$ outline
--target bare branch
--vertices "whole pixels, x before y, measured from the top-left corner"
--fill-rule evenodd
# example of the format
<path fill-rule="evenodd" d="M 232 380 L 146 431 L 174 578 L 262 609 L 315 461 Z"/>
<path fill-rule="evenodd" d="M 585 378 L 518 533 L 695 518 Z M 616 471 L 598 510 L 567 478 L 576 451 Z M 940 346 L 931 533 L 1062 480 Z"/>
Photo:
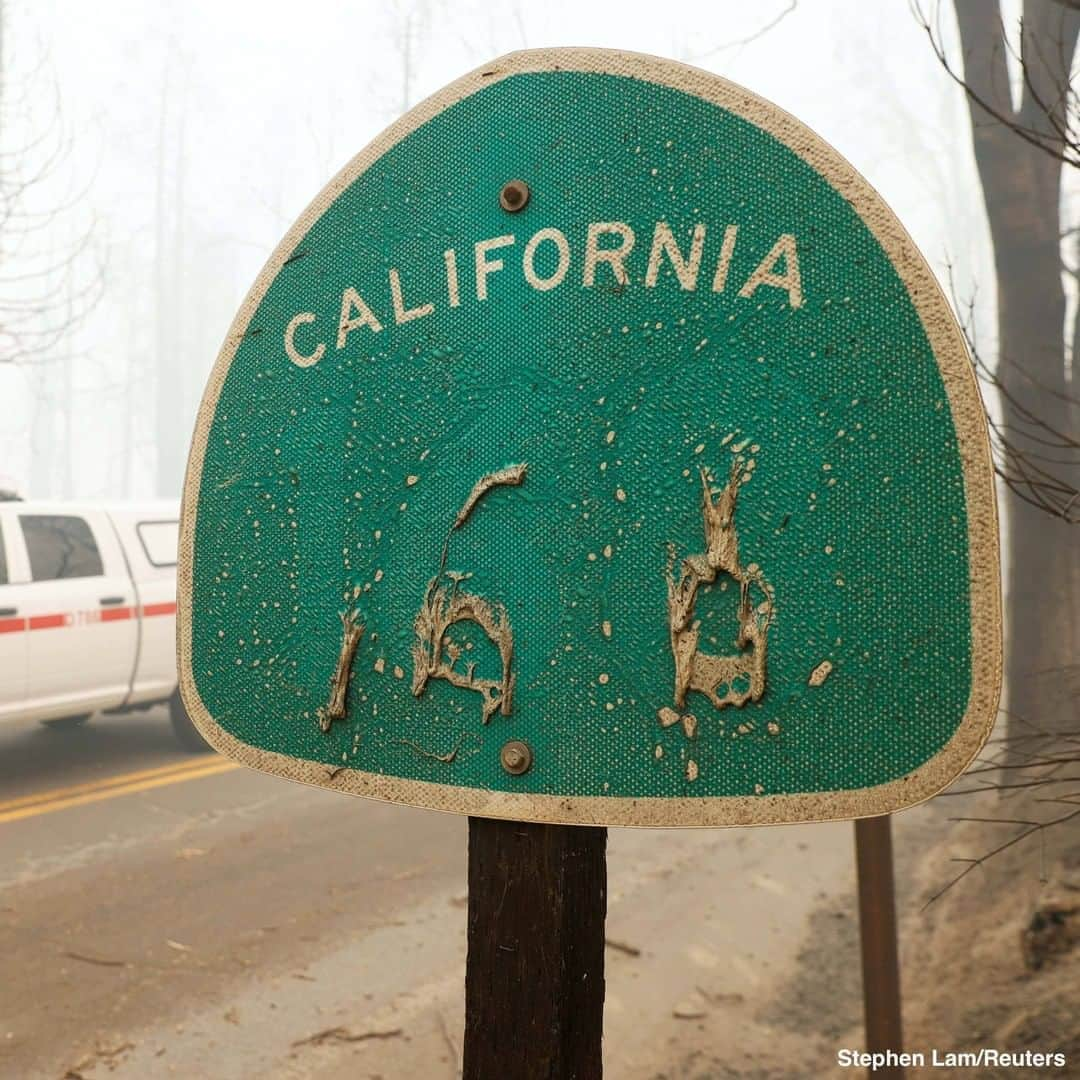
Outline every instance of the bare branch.
<path fill-rule="evenodd" d="M 940 4 L 936 5 L 937 18 L 932 22 L 919 0 L 910 0 L 915 19 L 927 35 L 933 51 L 943 70 L 967 94 L 975 149 L 981 173 L 985 178 L 990 155 L 1004 137 L 1014 136 L 1071 167 L 1080 166 L 1080 148 L 1075 131 L 1077 103 L 1069 76 L 1080 20 L 1072 11 L 1051 10 L 1044 1 L 1037 16 L 1021 22 L 1021 54 L 1017 57 L 1024 82 L 1024 98 L 1018 111 L 1012 105 L 1007 59 L 1011 49 L 999 13 L 989 18 L 984 0 L 953 0 L 963 48 L 963 66 L 958 68 L 946 52 L 940 25 Z"/>
<path fill-rule="evenodd" d="M 1021 832 L 982 855 L 974 858 L 959 858 L 952 861 L 966 863 L 965 869 L 958 874 L 930 897 L 923 906 L 923 911 L 948 892 L 974 870 L 983 866 L 994 857 L 1044 831 L 1064 824 L 1080 817 L 1080 807 L 1047 821 L 1022 821 L 1014 823 L 1024 826 Z M 958 820 L 979 820 L 991 821 L 995 819 L 954 819 Z"/>
<path fill-rule="evenodd" d="M 0 278 L 0 364 L 41 362 L 95 306 L 104 289 L 104 262 L 95 251 L 96 221 L 64 220 L 83 205 L 92 177 L 72 192 L 70 181 L 62 185 L 69 189 L 54 196 L 50 193 L 64 178 L 72 141 L 63 117 L 57 80 L 47 74 L 47 57 L 42 51 L 33 70 L 16 85 L 2 75 L 9 70 L 10 41 L 5 37 L 0 43 L 0 132 L 8 142 L 0 151 L 0 263 L 6 270 Z M 44 98 L 49 121 L 43 125 L 36 124 Z M 70 240 L 57 248 L 53 237 L 67 231 Z M 13 130 L 23 136 L 18 145 L 9 145 Z M 49 192 L 49 206 L 40 206 L 45 191 Z M 44 90 L 36 83 L 44 77 L 49 81 Z"/>
<path fill-rule="evenodd" d="M 993 389 L 1009 406 L 1010 422 L 999 421 L 991 414 L 987 415 L 995 472 L 1011 491 L 1024 501 L 1070 524 L 1080 523 L 1080 489 L 1075 478 L 1080 476 L 1080 435 L 1064 429 L 1039 414 L 1002 380 L 981 354 L 976 338 L 973 296 L 963 303 L 958 296 L 952 263 L 946 267 L 949 290 L 979 381 Z M 1069 406 L 1080 405 L 1074 396 L 1043 386 L 1016 357 L 1008 357 L 1009 369 L 1045 393 Z M 1032 447 L 1043 447 L 1059 453 L 1047 454 Z"/>
<path fill-rule="evenodd" d="M 787 6 L 761 27 L 746 37 L 722 44 L 699 54 L 692 54 L 685 57 L 686 61 L 690 63 L 699 63 L 719 53 L 748 45 L 759 39 L 773 29 L 796 10 L 798 0 L 789 0 Z"/>
<path fill-rule="evenodd" d="M 1069 131 L 1070 112 L 1074 112 L 1074 94 L 1070 76 L 1080 25 L 1080 11 L 1056 8 L 1042 0 L 1038 3 L 1026 3 L 1020 27 L 1020 65 L 1024 87 L 1024 92 L 1018 115 L 1020 122 L 1046 139 L 1046 146 L 1063 158 L 1076 149 L 1076 143 Z"/>

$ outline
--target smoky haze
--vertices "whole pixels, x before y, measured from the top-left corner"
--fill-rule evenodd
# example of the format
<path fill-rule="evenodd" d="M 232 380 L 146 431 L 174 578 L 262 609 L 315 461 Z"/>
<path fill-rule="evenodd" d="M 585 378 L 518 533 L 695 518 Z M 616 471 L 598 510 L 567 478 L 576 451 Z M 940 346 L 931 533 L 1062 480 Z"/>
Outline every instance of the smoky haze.
<path fill-rule="evenodd" d="M 856 0 L 805 0 L 800 4 L 683 3 L 654 6 L 554 2 L 538 5 L 341 3 L 337 1 L 154 5 L 124 0 L 77 6 L 56 0 L 8 3 L 3 34 L 5 113 L 0 140 L 30 178 L 19 205 L 40 226 L 9 235 L 3 251 L 6 300 L 30 307 L 40 335 L 25 349 L 3 340 L 0 361 L 0 473 L 31 497 L 128 498 L 178 494 L 198 397 L 232 317 L 276 242 L 332 175 L 403 111 L 454 78 L 504 52 L 526 47 L 592 45 L 664 54 L 726 76 L 791 111 L 839 149 L 887 199 L 943 281 L 951 263 L 960 295 L 993 293 L 991 256 L 966 127 L 965 103 L 938 65 L 905 3 L 869 6 Z"/>
<path fill-rule="evenodd" d="M 905 1049 L 1057 1052 L 1080 1075 L 1080 0 L 0 0 L 0 1077 L 460 1077 L 468 1044 L 494 1047 L 492 1076 L 529 1071 L 561 1026 L 621 1080 L 835 1075 L 839 1052 L 871 1044 L 862 993 L 902 997 Z M 782 247 L 787 310 L 745 321 L 783 363 L 733 365 L 730 381 L 684 383 L 654 362 L 693 343 L 669 322 L 621 319 L 619 354 L 641 364 L 625 395 L 578 384 L 579 409 L 556 430 L 540 393 L 501 379 L 506 353 L 471 350 L 453 409 L 425 382 L 457 378 L 459 357 L 418 357 L 410 394 L 385 394 L 375 367 L 352 420 L 379 410 L 378 439 L 344 439 L 338 514 L 329 499 L 298 499 L 333 471 L 312 439 L 274 479 L 289 498 L 227 472 L 244 408 L 220 409 L 222 455 L 201 477 L 197 550 L 180 553 L 176 510 L 198 404 L 229 328 L 274 248 L 341 169 L 408 110 L 453 81 L 516 49 L 603 47 L 676 59 L 774 102 L 837 149 L 880 194 L 934 271 L 968 339 L 991 429 L 997 522 L 979 477 L 980 438 L 951 443 L 952 391 L 932 425 L 912 360 L 907 299 L 866 278 L 868 304 L 802 321 L 849 345 L 853 378 L 864 358 L 884 376 L 868 396 L 833 391 L 837 377 L 816 349 L 806 357 L 785 319 L 813 284 Z M 491 792 L 554 791 L 554 771 L 624 807 L 639 800 L 610 782 L 623 767 L 669 778 L 683 825 L 728 781 L 764 821 L 785 800 L 768 784 L 790 766 L 810 778 L 792 802 L 857 795 L 877 818 L 746 828 L 546 829 L 341 793 L 439 787 L 498 813 Z M 809 214 L 779 170 L 769 192 L 766 127 L 727 163 L 748 162 L 747 196 L 701 169 L 709 302 L 757 304 L 736 285 L 714 286 L 730 226 L 739 225 L 742 286 L 771 243 L 791 240 Z M 996 707 L 992 735 L 943 797 L 885 816 L 861 797 L 875 788 L 841 775 L 852 760 L 891 769 L 897 791 L 914 776 L 912 756 L 948 719 Z M 427 328 L 478 298 L 473 242 L 485 234 L 453 233 L 446 263 L 425 241 L 367 295 L 386 328 L 438 301 Z M 346 297 L 358 341 L 370 334 L 356 301 L 368 289 L 362 266 L 310 301 L 292 292 L 293 362 L 334 353 L 339 302 Z M 648 227 L 636 235 L 640 291 L 623 299 L 702 303 L 701 292 L 648 291 L 643 248 L 691 234 L 690 203 L 660 231 L 665 182 L 627 184 L 610 216 Z M 738 365 L 762 374 L 735 410 L 792 411 L 773 439 L 721 429 L 702 388 L 736 397 Z M 566 235 L 539 219 L 559 298 L 584 295 L 587 219 Z M 579 121 L 566 130 L 598 130 L 604 112 L 565 84 L 546 105 Z M 578 349 L 608 350 L 612 337 L 567 334 L 534 365 L 540 379 Z M 505 294 L 536 302 L 525 247 L 506 256 Z M 835 227 L 836 280 L 855 281 L 840 215 L 818 214 L 816 235 Z M 482 463 L 443 432 L 518 447 Z M 304 748 L 285 784 L 256 749 Z M 662 427 L 684 441 L 682 474 L 652 446 Z M 784 459 L 735 510 L 762 452 Z M 735 208 L 763 194 L 795 227 Z M 579 452 L 570 467 L 541 470 L 543 453 L 558 443 Z M 265 461 L 284 463 L 284 433 L 258 442 Z M 595 161 L 587 139 L 551 175 Z M 933 758 L 957 763 L 973 745 L 949 740 Z M 903 980 L 894 989 L 887 939 L 899 940 Z M 654 97 L 640 94 L 624 114 L 634 128 Z M 498 214 L 495 188 L 462 193 Z M 478 147 L 486 175 L 509 158 Z M 559 1024 L 536 1021 L 535 1001 L 560 1012 Z M 822 405 L 799 410 L 817 373 Z M 502 332 L 495 297 L 478 311 Z"/>

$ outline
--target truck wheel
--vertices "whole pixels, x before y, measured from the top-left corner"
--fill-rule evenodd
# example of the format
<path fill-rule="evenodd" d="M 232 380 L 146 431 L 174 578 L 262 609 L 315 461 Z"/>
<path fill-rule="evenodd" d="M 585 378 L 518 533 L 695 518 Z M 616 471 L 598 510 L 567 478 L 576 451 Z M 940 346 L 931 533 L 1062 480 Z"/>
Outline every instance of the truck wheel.
<path fill-rule="evenodd" d="M 170 719 L 176 739 L 185 750 L 194 753 L 203 753 L 212 750 L 188 715 L 178 690 L 173 693 L 169 703 Z"/>
<path fill-rule="evenodd" d="M 83 726 L 90 718 L 90 714 L 81 714 L 83 715 L 70 716 L 57 718 L 41 721 L 42 725 L 50 730 L 61 731 L 71 730 Z"/>

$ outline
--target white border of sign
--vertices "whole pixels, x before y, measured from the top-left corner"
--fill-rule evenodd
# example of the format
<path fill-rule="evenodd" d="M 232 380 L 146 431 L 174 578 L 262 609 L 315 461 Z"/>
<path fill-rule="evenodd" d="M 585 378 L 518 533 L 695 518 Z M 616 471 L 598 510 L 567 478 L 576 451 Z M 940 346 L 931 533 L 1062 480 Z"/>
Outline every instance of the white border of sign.
<path fill-rule="evenodd" d="M 793 117 L 770 103 L 710 73 L 660 58 L 611 50 L 564 48 L 516 52 L 477 69 L 412 109 L 356 156 L 323 190 L 279 244 L 236 315 L 211 374 L 199 410 L 183 492 L 178 583 L 178 660 L 181 692 L 189 714 L 213 748 L 253 768 L 293 780 L 370 798 L 477 816 L 569 824 L 670 827 L 770 824 L 857 818 L 890 813 L 924 801 L 952 782 L 975 757 L 989 734 L 996 714 L 1002 673 L 1002 634 L 997 512 L 986 417 L 963 336 L 931 270 L 885 202 L 838 153 Z M 966 714 L 952 737 L 936 755 L 910 774 L 882 785 L 838 792 L 728 797 L 623 798 L 604 796 L 563 796 L 497 792 L 397 778 L 307 761 L 252 747 L 229 734 L 210 715 L 198 694 L 192 672 L 192 557 L 203 459 L 220 391 L 250 321 L 271 284 L 299 242 L 337 197 L 391 147 L 453 104 L 495 82 L 522 72 L 589 71 L 633 78 L 683 91 L 732 112 L 772 135 L 807 162 L 849 202 L 890 257 L 919 314 L 941 371 L 958 437 L 968 510 L 972 644 L 972 687 Z"/>

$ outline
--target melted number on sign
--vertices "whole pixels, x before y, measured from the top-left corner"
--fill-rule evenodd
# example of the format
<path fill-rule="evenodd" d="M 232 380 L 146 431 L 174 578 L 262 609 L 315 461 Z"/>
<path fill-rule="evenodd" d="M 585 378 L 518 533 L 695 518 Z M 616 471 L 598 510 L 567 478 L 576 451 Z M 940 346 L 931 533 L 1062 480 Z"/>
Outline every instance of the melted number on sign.
<path fill-rule="evenodd" d="M 413 670 L 412 689 L 415 696 L 421 697 L 431 679 L 443 679 L 458 687 L 477 691 L 482 697 L 482 718 L 485 725 L 497 711 L 506 716 L 511 713 L 514 679 L 512 670 L 513 640 L 508 614 L 504 606 L 462 590 L 459 585 L 471 575 L 446 570 L 450 537 L 455 529 L 461 528 L 484 493 L 497 486 L 522 484 L 528 467 L 520 464 L 486 475 L 473 488 L 454 521 L 444 545 L 439 572 L 428 584 L 423 603 L 414 621 Z M 462 651 L 448 636 L 449 628 L 458 622 L 474 622 L 499 651 L 502 671 L 499 679 L 477 678 L 474 661 L 466 663 L 464 672 L 456 667 Z"/>
<path fill-rule="evenodd" d="M 669 633 L 675 666 L 674 701 L 682 709 L 689 691 L 704 693 L 717 709 L 730 705 L 741 707 L 749 701 L 758 702 L 765 690 L 768 630 L 773 616 L 773 591 L 757 564 L 741 565 L 734 515 L 740 486 L 752 475 L 747 462 L 739 455 L 733 461 L 727 485 L 714 497 L 707 471 L 701 469 L 703 521 L 706 551 L 689 555 L 682 560 L 677 578 L 674 573 L 674 546 L 669 546 L 667 581 Z M 700 621 L 694 619 L 696 601 L 700 587 L 713 583 L 722 575 L 728 575 L 739 584 L 738 632 L 735 639 L 739 652 L 732 655 L 711 655 L 700 649 Z M 672 709 L 660 710 L 660 720 L 666 727 L 680 717 Z M 697 724 L 684 720 L 684 727 L 690 736 Z M 755 604 L 750 597 L 752 589 L 761 596 Z"/>

